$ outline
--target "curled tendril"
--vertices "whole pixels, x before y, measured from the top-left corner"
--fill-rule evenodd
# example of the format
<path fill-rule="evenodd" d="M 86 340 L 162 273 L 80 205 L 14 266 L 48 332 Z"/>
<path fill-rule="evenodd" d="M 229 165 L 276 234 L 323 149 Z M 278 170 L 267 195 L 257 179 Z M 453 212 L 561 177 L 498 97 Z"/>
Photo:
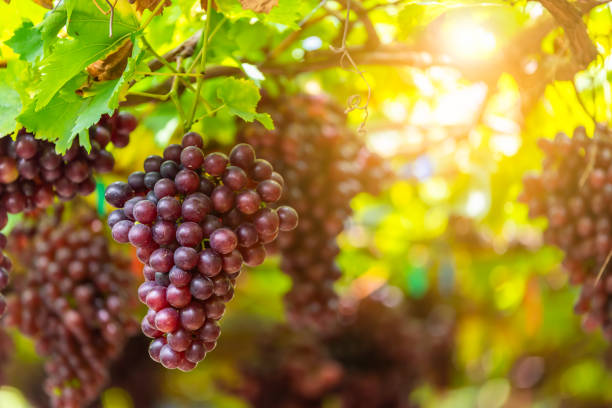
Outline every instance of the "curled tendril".
<path fill-rule="evenodd" d="M 364 71 L 360 70 L 347 49 L 346 42 L 350 17 L 351 5 L 351 1 L 347 0 L 347 10 L 341 47 L 335 47 L 330 45 L 330 48 L 334 53 L 341 54 L 340 61 L 340 67 L 345 70 L 357 74 L 366 85 L 368 90 L 366 100 L 362 105 L 362 98 L 360 95 L 356 94 L 349 97 L 347 103 L 347 107 L 344 112 L 347 113 L 357 110 L 361 110 L 365 113 L 363 119 L 359 126 L 357 131 L 360 135 L 364 135 L 366 132 L 366 126 L 369 115 L 369 104 L 371 97 L 371 87 L 364 75 Z"/>

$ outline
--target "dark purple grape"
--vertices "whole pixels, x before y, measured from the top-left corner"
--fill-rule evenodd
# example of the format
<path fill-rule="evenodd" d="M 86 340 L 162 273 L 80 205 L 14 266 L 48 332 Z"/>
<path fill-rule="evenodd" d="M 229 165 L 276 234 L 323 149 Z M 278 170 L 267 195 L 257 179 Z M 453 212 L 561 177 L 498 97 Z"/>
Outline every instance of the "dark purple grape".
<path fill-rule="evenodd" d="M 258 233 L 254 225 L 250 223 L 245 223 L 238 226 L 236 230 L 237 241 L 239 246 L 244 247 L 250 247 L 258 242 L 259 238 Z"/>
<path fill-rule="evenodd" d="M 282 231 L 292 231 L 297 227 L 298 223 L 298 215 L 296 211 L 292 207 L 286 206 L 280 206 L 276 211 L 279 218 L 279 229 Z"/>
<path fill-rule="evenodd" d="M 233 147 L 229 155 L 229 159 L 232 164 L 241 168 L 246 171 L 250 169 L 255 159 L 255 152 L 251 146 L 245 143 L 240 143 Z"/>
<path fill-rule="evenodd" d="M 133 215 L 135 220 L 141 223 L 146 224 L 151 224 L 157 217 L 157 206 L 152 202 L 147 200 L 143 200 L 136 203 L 133 209 Z"/>
<path fill-rule="evenodd" d="M 213 293 L 214 285 L 210 278 L 203 276 L 199 275 L 192 278 L 189 286 L 191 295 L 195 298 L 201 300 L 205 300 L 211 297 Z"/>
<path fill-rule="evenodd" d="M 215 188 L 211 194 L 211 198 L 213 205 L 214 210 L 220 213 L 225 213 L 231 210 L 234 205 L 234 192 L 228 187 L 224 185 L 220 185 Z"/>
<path fill-rule="evenodd" d="M 25 159 L 31 159 L 37 154 L 38 144 L 36 140 L 33 135 L 29 134 L 23 134 L 18 137 L 15 145 L 15 149 L 16 153 L 20 158 Z"/>
<path fill-rule="evenodd" d="M 181 287 L 189 285 L 192 279 L 191 273 L 180 268 L 175 266 L 169 271 L 169 278 L 171 283 L 177 287 Z"/>
<path fill-rule="evenodd" d="M 250 171 L 253 179 L 257 181 L 262 181 L 268 179 L 272 176 L 273 169 L 271 164 L 267 160 L 261 159 L 256 159 L 253 164 Z"/>
<path fill-rule="evenodd" d="M 174 252 L 166 248 L 157 248 L 151 255 L 149 259 L 149 264 L 155 271 L 165 273 L 169 272 L 174 265 Z"/>
<path fill-rule="evenodd" d="M 205 276 L 211 277 L 215 276 L 220 273 L 222 269 L 223 263 L 221 256 L 211 249 L 205 249 L 199 253 L 199 258 L 197 267 L 200 273 Z"/>
<path fill-rule="evenodd" d="M 182 309 L 180 313 L 180 323 L 182 327 L 188 330 L 195 331 L 202 327 L 208 315 L 207 310 L 200 302 L 194 301 L 187 306 Z"/>
<path fill-rule="evenodd" d="M 127 183 L 119 182 L 114 182 L 108 186 L 105 192 L 105 198 L 107 202 L 117 208 L 122 208 L 127 200 L 128 200 L 134 196 L 134 190 Z"/>
<path fill-rule="evenodd" d="M 147 189 L 152 190 L 157 182 L 162 178 L 160 173 L 158 172 L 147 172 L 144 177 L 144 182 L 146 190 Z"/>
<path fill-rule="evenodd" d="M 236 208 L 243 213 L 249 215 L 253 214 L 259 210 L 261 203 L 261 199 L 258 193 L 252 190 L 246 190 L 237 194 L 235 199 L 236 203 Z"/>
<path fill-rule="evenodd" d="M 128 220 L 124 213 L 122 209 L 116 209 L 110 213 L 107 220 L 108 226 L 112 228 L 112 227 L 120 221 L 124 220 Z"/>
<path fill-rule="evenodd" d="M 177 189 L 179 193 L 185 194 L 189 194 L 198 191 L 200 184 L 200 178 L 197 173 L 192 170 L 185 169 L 178 172 L 175 178 L 175 184 Z"/>
<path fill-rule="evenodd" d="M 210 236 L 210 245 L 212 249 L 221 254 L 227 254 L 233 251 L 237 247 L 238 241 L 235 233 L 231 230 L 227 228 L 221 228 L 214 231 Z"/>
<path fill-rule="evenodd" d="M 204 160 L 204 156 L 201 149 L 195 146 L 186 146 L 182 151 L 180 156 L 181 164 L 187 168 L 191 170 L 195 170 L 200 169 Z"/>
<path fill-rule="evenodd" d="M 182 147 L 185 148 L 190 146 L 194 146 L 199 148 L 202 149 L 204 144 L 201 136 L 198 134 L 194 132 L 189 132 L 183 136 L 182 143 Z"/>
<path fill-rule="evenodd" d="M 145 191 L 147 187 L 145 185 L 145 173 L 140 171 L 139 171 L 131 173 L 128 177 L 128 184 L 137 192 L 143 192 Z"/>
<path fill-rule="evenodd" d="M 151 245 L 153 242 L 151 229 L 149 226 L 142 224 L 134 224 L 129 232 L 129 242 L 133 245 L 137 247 L 145 247 Z"/>
<path fill-rule="evenodd" d="M 191 222 L 186 222 L 179 225 L 176 232 L 176 238 L 178 242 L 181 246 L 192 247 L 196 247 L 200 245 L 203 238 L 203 234 L 202 229 L 197 223 Z"/>
<path fill-rule="evenodd" d="M 229 187 L 231 190 L 238 191 L 245 187 L 247 183 L 248 179 L 246 173 L 240 167 L 234 166 L 230 166 L 226 168 L 225 172 L 222 177 L 222 180 L 225 186 Z"/>
<path fill-rule="evenodd" d="M 147 173 L 156 172 L 160 172 L 160 168 L 163 161 L 163 159 L 159 156 L 155 155 L 151 155 L 146 158 L 144 162 L 144 171 Z"/>
<path fill-rule="evenodd" d="M 166 295 L 168 303 L 175 308 L 179 309 L 183 308 L 189 304 L 191 300 L 191 295 L 190 288 L 186 287 L 177 287 L 171 284 L 170 284 L 167 289 Z"/>
<path fill-rule="evenodd" d="M 160 245 L 168 245 L 174 242 L 176 238 L 176 226 L 174 222 L 168 221 L 159 220 L 151 227 L 152 237 L 154 242 Z"/>
<path fill-rule="evenodd" d="M 169 160 L 165 160 L 162 164 L 160 168 L 160 172 L 161 176 L 165 178 L 174 179 L 180 169 L 179 170 L 179 166 L 176 162 Z"/>
<path fill-rule="evenodd" d="M 190 196 L 183 202 L 182 207 L 182 216 L 184 221 L 190 221 L 198 223 L 202 222 L 211 211 L 212 209 L 212 201 L 206 196 L 199 197 L 195 197 Z"/>
<path fill-rule="evenodd" d="M 180 164 L 180 154 L 182 150 L 181 146 L 177 144 L 171 144 L 164 149 L 163 156 L 164 160 L 169 160 L 173 161 L 178 164 L 179 162 Z"/>
<path fill-rule="evenodd" d="M 157 204 L 157 213 L 159 217 L 163 220 L 170 221 L 174 221 L 178 220 L 181 215 L 181 205 L 179 201 L 173 197 L 164 197 L 159 200 Z"/>
<path fill-rule="evenodd" d="M 187 350 L 190 346 L 192 342 L 192 338 L 190 332 L 184 329 L 178 329 L 177 331 L 168 334 L 167 338 L 167 342 L 170 347 L 175 351 L 179 352 L 183 352 Z"/>
<path fill-rule="evenodd" d="M 116 223 L 112 228 L 112 236 L 114 240 L 120 243 L 125 243 L 130 242 L 129 237 L 129 233 L 134 225 L 133 221 L 125 220 L 121 220 Z"/>
<path fill-rule="evenodd" d="M 160 199 L 167 197 L 171 197 L 177 195 L 177 189 L 174 182 L 172 180 L 165 178 L 159 180 L 155 183 L 154 190 L 156 196 Z"/>
<path fill-rule="evenodd" d="M 282 186 L 275 181 L 271 180 L 264 180 L 257 185 L 257 192 L 263 201 L 267 203 L 272 203 L 277 201 L 281 198 L 282 192 Z"/>
<path fill-rule="evenodd" d="M 224 172 L 226 168 L 228 161 L 227 156 L 221 153 L 209 153 L 204 159 L 203 165 L 203 169 L 209 174 L 213 176 L 221 176 Z"/>
<path fill-rule="evenodd" d="M 174 264 L 180 268 L 184 270 L 190 270 L 196 267 L 199 259 L 198 252 L 194 249 L 190 247 L 178 247 L 174 252 Z"/>
<path fill-rule="evenodd" d="M 179 315 L 179 311 L 171 307 L 167 307 L 158 311 L 155 318 L 155 327 L 159 330 L 165 333 L 169 333 L 174 331 L 178 329 L 180 322 Z M 186 309 L 182 309 L 181 316 L 183 311 Z"/>

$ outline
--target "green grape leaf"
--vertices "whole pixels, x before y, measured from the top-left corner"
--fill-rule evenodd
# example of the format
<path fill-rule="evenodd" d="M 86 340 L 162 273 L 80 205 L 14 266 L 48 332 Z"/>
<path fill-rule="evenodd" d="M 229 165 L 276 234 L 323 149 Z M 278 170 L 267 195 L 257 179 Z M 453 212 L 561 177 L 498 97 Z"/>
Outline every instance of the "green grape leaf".
<path fill-rule="evenodd" d="M 4 135 L 13 132 L 16 128 L 16 123 L 15 119 L 21 110 L 22 104 L 19 93 L 9 85 L 8 73 L 7 70 L 0 70 L 0 135 Z"/>
<path fill-rule="evenodd" d="M 109 26 L 108 17 L 103 14 L 94 6 L 93 2 L 73 0 L 67 3 L 68 22 L 67 29 L 70 39 L 59 41 L 55 46 L 52 53 L 44 58 L 41 62 L 42 70 L 42 78 L 38 88 L 38 96 L 36 102 L 36 110 L 40 110 L 46 106 L 60 89 L 69 81 L 78 75 L 90 64 L 104 57 L 118 48 L 126 39 L 139 30 L 139 26 L 133 15 L 125 17 L 119 13 L 115 14 L 113 26 L 113 36 L 109 38 Z"/>
<path fill-rule="evenodd" d="M 35 62 L 37 58 L 41 57 L 43 53 L 43 42 L 41 30 L 39 27 L 35 27 L 32 22 L 28 20 L 24 20 L 22 25 L 14 33 L 13 37 L 6 42 L 6 45 L 12 48 L 14 52 L 20 55 L 20 59 L 30 62 Z"/>
<path fill-rule="evenodd" d="M 124 72 L 120 78 L 102 82 L 96 82 L 88 87 L 83 87 L 87 80 L 87 75 L 81 72 L 65 84 L 42 109 L 36 111 L 35 102 L 30 103 L 18 118 L 19 122 L 25 126 L 29 131 L 34 132 L 37 138 L 44 139 L 56 143 L 56 150 L 60 153 L 65 152 L 71 145 L 75 137 L 79 134 L 79 143 L 89 151 L 90 143 L 88 135 L 88 128 L 96 123 L 103 114 L 111 114 L 119 105 L 120 101 L 127 89 L 128 84 L 136 77 L 135 73 L 137 68 L 142 69 L 144 53 L 133 35 L 134 47 Z"/>
<path fill-rule="evenodd" d="M 119 105 L 121 94 L 132 79 L 134 79 L 134 73 L 141 62 L 144 55 L 143 51 L 139 46 L 137 41 L 134 41 L 132 55 L 128 58 L 128 62 L 125 70 L 123 74 L 120 78 L 113 80 L 95 83 L 84 95 L 82 106 L 77 118 L 70 137 L 72 138 L 77 134 L 81 134 L 80 142 L 89 139 L 86 137 L 88 128 L 97 122 L 103 114 L 111 114 Z M 89 148 L 87 143 L 84 147 Z"/>
<path fill-rule="evenodd" d="M 18 120 L 28 131 L 34 132 L 37 138 L 57 142 L 56 149 L 59 152 L 65 152 L 69 146 L 70 138 L 75 119 L 81 108 L 83 100 L 77 93 L 78 89 L 86 79 L 86 75 L 81 73 L 67 82 L 41 110 L 36 110 L 34 101 L 27 105 L 22 113 L 19 115 Z"/>
<path fill-rule="evenodd" d="M 65 7 L 65 1 L 59 7 L 46 14 L 44 19 L 40 26 L 41 34 L 43 42 L 44 54 L 47 55 L 50 53 L 52 48 L 56 43 L 58 39 L 57 35 L 67 22 L 67 13 Z"/>
<path fill-rule="evenodd" d="M 256 112 L 257 105 L 261 97 L 258 88 L 251 80 L 231 78 L 226 78 L 221 82 L 217 91 L 217 97 L 224 103 L 226 108 L 233 114 L 241 118 L 246 121 L 250 122 L 257 120 L 261 123 L 268 129 L 273 129 L 274 127 L 272 120 L 269 114 Z"/>

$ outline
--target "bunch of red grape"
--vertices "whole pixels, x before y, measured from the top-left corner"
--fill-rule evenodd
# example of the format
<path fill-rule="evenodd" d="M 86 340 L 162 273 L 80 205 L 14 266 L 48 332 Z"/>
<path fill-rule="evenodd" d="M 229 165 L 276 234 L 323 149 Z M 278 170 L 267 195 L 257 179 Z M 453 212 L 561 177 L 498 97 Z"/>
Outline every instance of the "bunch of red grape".
<path fill-rule="evenodd" d="M 358 138 L 345 126 L 345 116 L 342 110 L 325 98 L 302 95 L 276 100 L 263 99 L 263 109 L 272 115 L 276 129 L 269 131 L 259 124 L 245 124 L 237 138 L 254 146 L 258 155 L 270 161 L 286 179 L 288 189 L 280 202 L 295 208 L 300 215 L 300 224 L 294 232 L 281 234 L 278 244 L 282 257 L 280 268 L 292 278 L 293 286 L 285 299 L 289 321 L 297 327 L 327 328 L 333 325 L 337 307 L 337 297 L 332 285 L 342 274 L 334 261 L 339 251 L 335 238 L 342 232 L 345 222 L 351 213 L 350 200 L 359 192 L 378 193 L 390 175 L 389 169 L 380 158 L 366 149 Z"/>
<path fill-rule="evenodd" d="M 374 298 L 367 298 L 348 308 L 341 307 L 342 315 L 341 322 L 333 330 L 313 338 L 313 332 L 294 330 L 282 327 L 263 333 L 254 357 L 250 355 L 240 364 L 239 371 L 242 377 L 241 386 L 228 387 L 223 384 L 224 388 L 248 401 L 255 408 L 295 407 L 305 408 L 326 406 L 326 402 L 340 400 L 342 407 L 360 408 L 411 407 L 410 394 L 419 384 L 429 381 L 442 386 L 449 385 L 439 383 L 439 377 L 448 377 L 438 371 L 450 372 L 452 368 L 450 355 L 453 348 L 453 320 L 415 317 L 402 306 L 389 307 Z M 445 364 L 439 365 L 438 353 L 446 357 Z"/>
<path fill-rule="evenodd" d="M 343 373 L 342 367 L 334 361 L 318 339 L 310 332 L 299 332 L 283 326 L 279 326 L 268 331 L 260 332 L 256 342 L 255 354 L 239 364 L 238 370 L 241 377 L 239 385 L 221 382 L 221 389 L 248 401 L 253 408 L 278 408 L 282 407 L 301 408 L 318 408 L 323 406 L 325 398 L 336 391 L 341 382 Z"/>
<path fill-rule="evenodd" d="M 544 234 L 544 241 L 561 249 L 565 254 L 563 265 L 570 275 L 570 283 L 583 286 L 575 308 L 576 312 L 584 315 L 583 326 L 590 331 L 601 325 L 605 337 L 612 341 L 612 276 L 609 263 L 612 249 L 611 233 L 612 223 L 612 136 L 609 130 L 603 127 L 597 127 L 593 138 L 587 137 L 585 129 L 580 127 L 575 130 L 572 138 L 560 132 L 553 140 L 541 139 L 539 144 L 545 155 L 541 175 L 527 175 L 524 180 L 524 192 L 520 199 L 528 204 L 530 217 L 545 216 L 548 220 L 548 226 Z M 601 272 L 601 279 L 597 280 Z"/>
<path fill-rule="evenodd" d="M 72 212 L 70 220 L 61 220 L 61 211 L 41 219 L 35 219 L 32 224 L 18 226 L 11 232 L 9 250 L 16 258 L 17 270 L 24 272 L 17 276 L 13 288 L 13 293 L 9 295 L 5 323 L 18 329 L 35 340 L 38 353 L 48 357 L 45 367 L 47 377 L 44 387 L 54 407 L 82 407 L 94 400 L 107 382 L 109 364 L 121 351 L 128 337 L 135 333 L 137 324 L 130 315 L 131 305 L 129 301 L 131 278 L 129 272 L 129 260 L 110 251 L 108 239 L 102 234 L 103 224 L 92 209 L 81 209 Z"/>
<path fill-rule="evenodd" d="M 109 215 L 108 221 L 114 239 L 121 243 L 130 243 L 137 248 L 137 256 L 144 265 L 143 273 L 146 280 L 138 290 L 139 299 L 150 308 L 142 323 L 142 331 L 153 340 L 148 351 L 152 358 L 170 369 L 192 370 L 215 346 L 220 330 L 217 321 L 224 315 L 225 305 L 234 296 L 234 285 L 243 265 L 255 266 L 261 264 L 266 256 L 265 244 L 273 242 L 281 231 L 289 231 L 297 226 L 298 214 L 290 207 L 269 208 L 268 204 L 279 200 L 283 192 L 284 180 L 267 161 L 256 158 L 254 150 L 248 144 L 239 144 L 232 149 L 229 157 L 221 153 L 204 154 L 202 136 L 192 132 L 183 136 L 182 145 L 169 145 L 162 156 L 149 156 L 144 163 L 144 172 L 131 173 L 127 183 L 115 182 L 107 188 L 105 196 L 108 202 L 119 209 Z"/>
<path fill-rule="evenodd" d="M 63 155 L 56 154 L 54 143 L 36 139 L 32 134 L 22 129 L 14 140 L 9 136 L 0 137 L 0 229 L 5 227 L 8 219 L 6 213 L 16 214 L 50 206 L 56 196 L 63 200 L 68 200 L 78 195 L 87 195 L 93 192 L 96 186 L 92 172 L 103 173 L 111 172 L 114 165 L 114 157 L 105 149 L 110 141 L 117 147 L 124 147 L 128 144 L 130 132 L 137 126 L 136 118 L 132 114 L 115 112 L 112 116 L 104 115 L 97 124 L 89 129 L 91 148 L 89 153 L 75 140 L 69 150 Z M 10 267 L 10 261 L 3 255 L 0 264 L 0 291 L 4 290 L 8 284 Z M 0 293 L 0 316 L 4 313 L 5 301 Z M 0 233 L 0 250 L 6 246 L 6 237 Z"/>
<path fill-rule="evenodd" d="M 91 143 L 91 149 L 89 153 L 76 140 L 64 155 L 56 154 L 54 144 L 47 141 L 36 139 L 34 135 L 22 129 L 14 142 L 9 135 L 0 139 L 0 199 L 1 207 L 8 212 L 14 214 L 29 210 L 49 207 L 56 195 L 62 200 L 68 200 L 78 195 L 88 195 L 96 189 L 93 173 L 107 173 L 113 169 L 114 159 L 111 153 L 105 150 L 110 141 L 117 147 L 125 147 L 129 141 L 129 134 L 137 125 L 135 117 L 128 113 L 116 113 L 112 116 L 105 116 L 89 130 Z"/>

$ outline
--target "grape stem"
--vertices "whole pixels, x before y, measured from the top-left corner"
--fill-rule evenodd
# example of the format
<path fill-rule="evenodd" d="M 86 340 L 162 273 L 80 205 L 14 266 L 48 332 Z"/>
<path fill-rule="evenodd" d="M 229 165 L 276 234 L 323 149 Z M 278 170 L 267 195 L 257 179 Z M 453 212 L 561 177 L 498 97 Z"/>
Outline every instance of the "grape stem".
<path fill-rule="evenodd" d="M 223 104 L 218 107 L 208 112 L 194 120 L 194 123 L 196 123 L 203 119 L 207 117 L 212 116 L 219 111 L 225 107 L 226 107 L 226 104 Z"/>
<path fill-rule="evenodd" d="M 148 51 L 152 54 L 166 67 L 175 74 L 180 82 L 184 86 L 188 89 L 194 92 L 196 91 L 191 83 L 182 78 L 180 74 L 175 67 L 174 67 L 162 56 L 158 54 L 144 36 L 141 37 L 143 44 Z M 199 99 L 203 104 L 208 112 L 211 108 L 204 98 L 202 98 L 198 92 L 196 95 L 197 96 L 195 100 L 197 102 Z M 172 92 L 170 90 L 168 93 Z"/>
<path fill-rule="evenodd" d="M 211 41 L 215 35 L 225 22 L 228 18 L 224 16 L 222 20 L 218 23 L 212 31 L 208 38 L 208 43 L 209 45 Z M 188 73 L 192 73 L 192 72 L 201 56 L 204 49 L 204 47 L 202 47 L 194 59 L 192 63 L 186 71 Z M 203 74 L 198 74 L 196 72 L 197 77 L 198 76 Z"/>
<path fill-rule="evenodd" d="M 169 94 L 172 101 L 175 105 L 178 113 L 180 121 L 179 122 L 179 126 L 184 126 L 185 120 L 185 114 L 183 109 L 179 100 L 178 89 L 178 82 L 180 77 L 175 75 L 173 83 L 172 88 Z M 181 69 L 182 58 L 180 56 L 177 60 L 177 71 Z M 184 134 L 183 129 L 179 129 L 182 131 L 179 133 Z"/>
<path fill-rule="evenodd" d="M 202 43 L 201 57 L 199 71 L 201 75 L 197 80 L 196 91 L 196 97 L 194 100 L 189 117 L 185 125 L 185 130 L 188 131 L 190 130 L 194 119 L 203 82 L 203 77 L 205 73 L 206 60 L 207 56 L 207 50 L 209 33 L 211 16 L 212 4 L 212 0 L 207 0 L 207 9 L 206 7 L 207 14 L 204 29 Z"/>

